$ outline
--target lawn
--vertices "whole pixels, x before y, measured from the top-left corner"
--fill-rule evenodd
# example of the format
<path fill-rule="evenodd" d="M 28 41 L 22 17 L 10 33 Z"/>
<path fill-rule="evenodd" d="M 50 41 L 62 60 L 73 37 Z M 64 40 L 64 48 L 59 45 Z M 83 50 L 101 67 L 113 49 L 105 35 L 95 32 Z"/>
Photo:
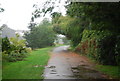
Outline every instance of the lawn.
<path fill-rule="evenodd" d="M 50 58 L 49 51 L 52 50 L 53 47 L 50 47 L 46 48 L 38 49 L 36 50 L 31 52 L 29 56 L 27 58 L 26 57 L 24 61 L 13 62 L 9 63 L 11 62 L 7 62 L 3 63 L 3 71 L 1 72 L 3 72 L 2 76 L 3 74 L 2 78 L 5 79 L 43 79 L 42 75 L 44 71 L 44 66 L 46 66 L 49 59 Z"/>
<path fill-rule="evenodd" d="M 98 70 L 108 75 L 112 78 L 117 79 L 119 78 L 120 80 L 120 71 L 119 66 L 115 66 L 107 65 L 96 65 L 97 70 Z"/>

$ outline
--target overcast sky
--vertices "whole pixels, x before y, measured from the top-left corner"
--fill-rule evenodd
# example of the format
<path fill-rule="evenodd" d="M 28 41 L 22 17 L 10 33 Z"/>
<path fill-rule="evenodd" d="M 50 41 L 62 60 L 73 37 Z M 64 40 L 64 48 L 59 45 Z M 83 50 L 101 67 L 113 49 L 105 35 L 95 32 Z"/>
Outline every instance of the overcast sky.
<path fill-rule="evenodd" d="M 37 3 L 38 2 L 39 4 L 43 4 L 46 0 L 0 0 L 1 7 L 5 9 L 5 11 L 1 13 L 0 14 L 0 26 L 3 24 L 7 24 L 8 26 L 9 27 L 16 30 L 27 30 L 28 23 L 30 22 L 31 16 L 32 13 L 34 9 L 33 8 L 33 4 Z M 63 8 L 64 2 L 64 0 L 62 0 L 63 2 L 61 4 L 61 8 L 59 8 L 59 11 L 63 12 L 64 15 L 65 13 L 65 9 Z M 40 22 L 43 18 L 40 18 L 36 20 L 38 21 L 36 22 Z"/>

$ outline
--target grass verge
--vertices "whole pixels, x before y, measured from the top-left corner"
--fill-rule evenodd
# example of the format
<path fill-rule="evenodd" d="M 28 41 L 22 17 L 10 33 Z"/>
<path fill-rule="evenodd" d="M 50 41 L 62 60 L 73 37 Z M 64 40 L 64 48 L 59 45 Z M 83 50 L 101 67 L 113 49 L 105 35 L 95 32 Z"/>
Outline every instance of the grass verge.
<path fill-rule="evenodd" d="M 50 57 L 49 53 L 50 49 L 51 51 L 53 47 L 49 47 L 47 48 L 38 49 L 36 50 L 31 52 L 29 56 L 27 58 L 26 57 L 24 61 L 12 62 L 7 62 L 3 63 L 3 69 L 2 71 L 3 73 L 2 76 L 3 74 L 2 78 L 5 79 L 43 79 L 42 75 L 44 70 L 44 66 L 48 64 L 47 63 Z"/>
<path fill-rule="evenodd" d="M 120 79 L 120 71 L 119 66 L 115 66 L 107 65 L 96 65 L 96 68 L 97 70 L 102 72 L 106 74 L 112 78 L 115 79 Z"/>

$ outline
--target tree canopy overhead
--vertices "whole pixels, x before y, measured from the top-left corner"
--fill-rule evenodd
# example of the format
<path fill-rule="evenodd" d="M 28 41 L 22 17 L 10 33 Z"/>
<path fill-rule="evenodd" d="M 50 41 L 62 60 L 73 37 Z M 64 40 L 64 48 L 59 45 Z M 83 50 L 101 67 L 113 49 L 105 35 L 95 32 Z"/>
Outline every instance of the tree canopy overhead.
<path fill-rule="evenodd" d="M 67 1 L 66 7 L 67 11 L 67 12 L 66 16 L 62 16 L 59 12 L 52 12 L 54 11 L 55 3 L 56 0 L 55 1 L 53 0 L 55 2 L 49 1 L 46 3 L 45 4 L 43 8 L 39 9 L 39 8 L 35 10 L 39 10 L 36 12 L 42 12 L 38 14 L 40 15 L 43 14 L 50 13 L 52 18 L 52 22 L 53 30 L 57 33 L 65 35 L 70 41 L 71 39 L 71 46 L 73 46 L 76 50 L 79 49 L 79 52 L 87 55 L 95 59 L 99 62 L 103 64 L 109 64 L 114 65 L 119 64 L 120 57 L 119 50 L 120 48 L 118 40 L 120 39 L 120 31 L 119 33 L 120 27 L 120 22 L 119 24 L 120 18 L 120 3 L 118 2 L 86 2 L 73 2 Z M 107 57 L 111 57 L 112 56 L 111 60 Z M 36 14 L 35 12 L 34 16 Z M 50 7 L 49 5 L 50 3 Z M 109 50 L 111 51 L 108 51 Z M 114 63 L 111 63 L 112 62 Z"/>
<path fill-rule="evenodd" d="M 120 20 L 120 3 L 116 2 L 112 3 L 114 2 L 107 2 L 97 3 L 99 2 L 91 3 L 83 3 L 75 2 L 71 2 L 67 7 L 66 5 L 67 10 L 67 14 L 73 17 L 78 18 L 80 19 L 84 17 L 85 20 L 86 18 L 89 22 L 91 28 L 97 30 L 95 29 L 101 30 L 105 30 L 105 29 L 117 32 L 120 32 L 117 30 L 120 30 L 119 28 L 120 24 L 119 22 Z"/>

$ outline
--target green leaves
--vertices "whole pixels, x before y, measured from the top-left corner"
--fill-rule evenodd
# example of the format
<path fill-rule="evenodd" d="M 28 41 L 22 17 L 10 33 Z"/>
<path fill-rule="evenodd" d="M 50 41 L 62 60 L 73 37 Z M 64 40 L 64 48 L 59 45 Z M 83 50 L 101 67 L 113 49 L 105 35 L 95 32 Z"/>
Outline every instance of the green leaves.
<path fill-rule="evenodd" d="M 11 49 L 11 45 L 9 39 L 6 37 L 2 39 L 2 52 L 4 52 L 5 51 L 8 55 L 10 53 Z"/>
<path fill-rule="evenodd" d="M 9 39 L 6 37 L 2 39 L 2 51 L 3 61 L 8 61 L 13 62 L 21 60 L 23 60 L 23 58 L 25 58 L 27 54 L 26 55 L 27 52 L 25 48 L 26 47 L 25 42 L 27 41 L 18 39 L 18 38 L 19 37 L 17 33 L 15 38 L 11 38 Z"/>
<path fill-rule="evenodd" d="M 116 38 L 117 38 L 115 34 L 107 30 L 102 31 L 94 30 L 84 30 L 83 32 L 82 39 L 78 46 L 76 48 L 77 52 L 78 51 L 83 54 L 87 55 L 92 58 L 96 60 L 98 62 L 102 64 L 113 65 L 119 65 L 119 62 L 118 61 L 120 57 L 118 53 L 119 52 L 118 50 L 120 47 L 118 46 L 120 46 L 118 42 L 119 38 L 119 36 L 117 40 Z M 78 48 L 81 50 L 77 50 Z M 116 46 L 117 44 L 117 48 Z"/>
<path fill-rule="evenodd" d="M 119 16 L 120 12 L 120 3 L 85 3 L 71 2 L 72 3 L 68 5 L 67 8 L 67 14 L 73 17 L 81 19 L 81 17 L 83 17 L 90 22 L 89 25 L 91 22 L 91 29 L 98 30 L 108 30 L 114 32 L 120 32 L 117 30 L 120 30 L 119 28 L 120 24 L 118 21 L 120 21 L 120 17 L 119 19 L 120 15 Z M 84 21 L 86 20 L 81 20 Z"/>
<path fill-rule="evenodd" d="M 27 45 L 28 47 L 32 47 L 33 49 L 36 48 L 41 48 L 53 45 L 53 44 L 55 38 L 55 34 L 53 30 L 52 31 L 52 26 L 50 22 L 46 19 L 44 19 L 41 24 L 40 24 L 37 26 L 33 27 L 30 31 L 30 32 L 25 33 L 25 38 L 28 44 Z"/>

